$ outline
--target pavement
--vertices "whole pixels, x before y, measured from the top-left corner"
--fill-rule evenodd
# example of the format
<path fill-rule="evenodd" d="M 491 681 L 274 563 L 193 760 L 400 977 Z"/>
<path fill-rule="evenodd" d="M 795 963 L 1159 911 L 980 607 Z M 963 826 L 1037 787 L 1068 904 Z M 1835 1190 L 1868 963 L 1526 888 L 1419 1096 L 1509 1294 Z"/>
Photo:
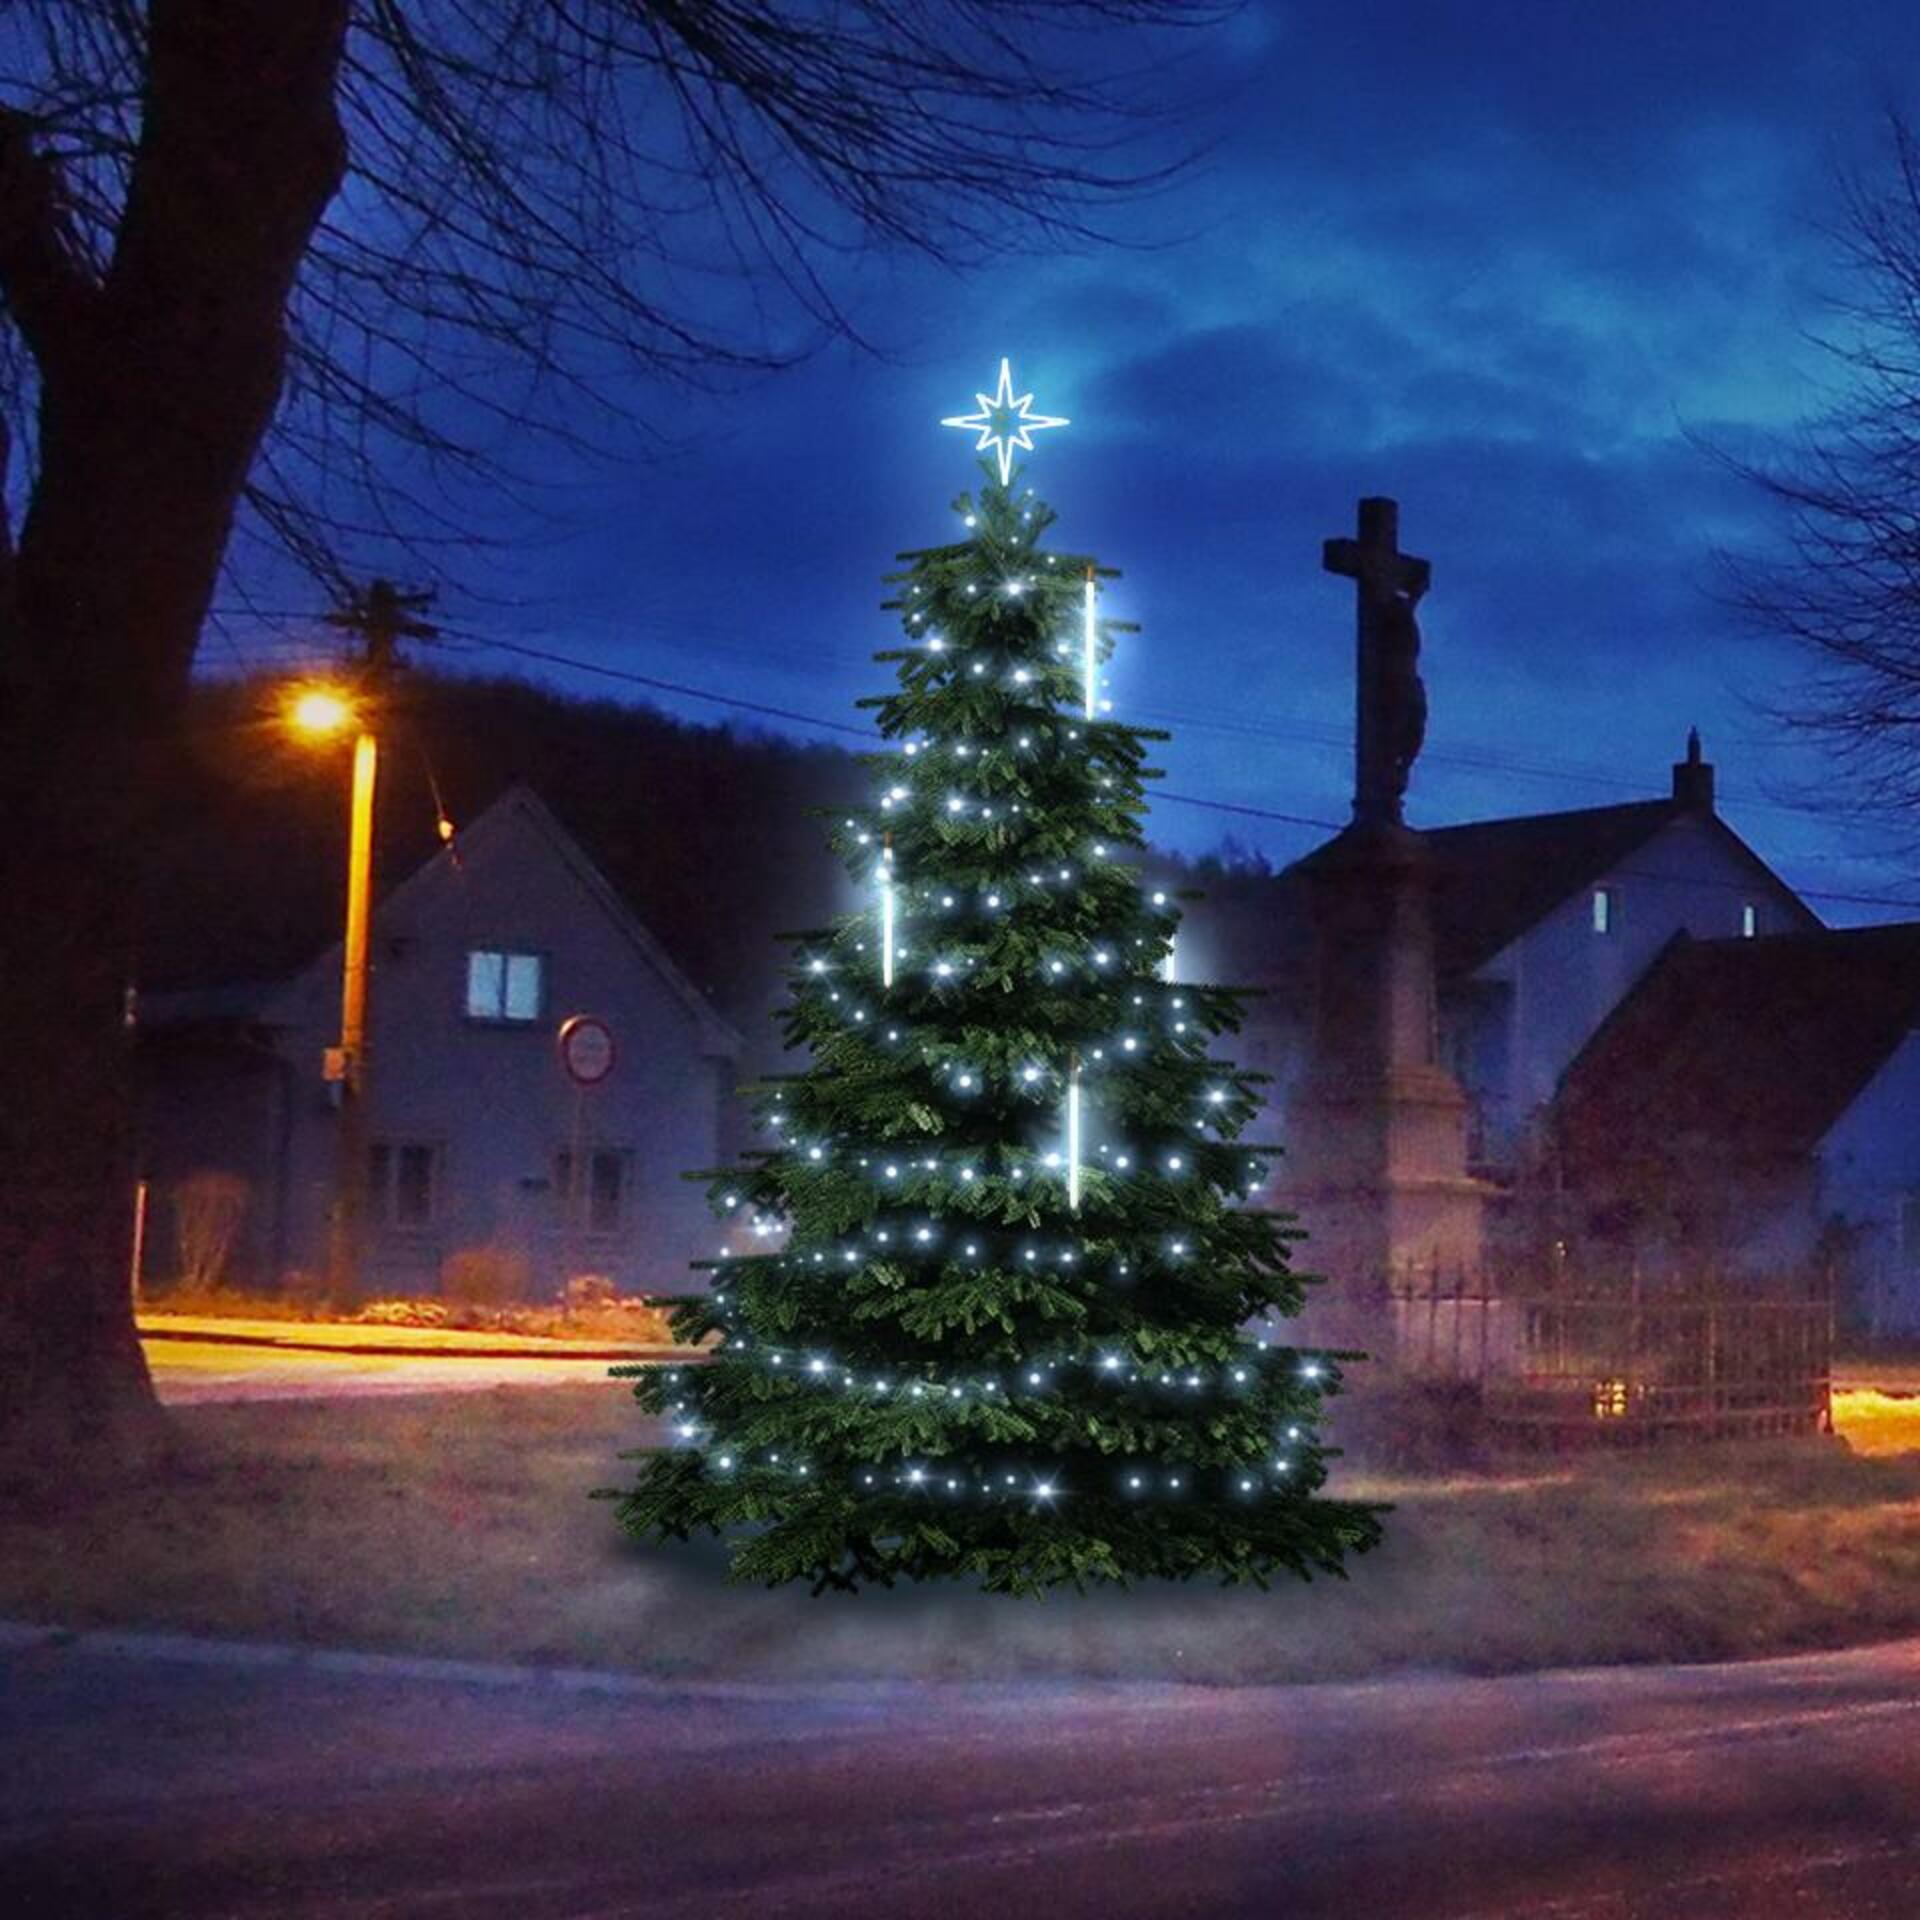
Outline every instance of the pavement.
<path fill-rule="evenodd" d="M 681 1349 L 531 1338 L 527 1336 L 451 1329 L 142 1314 L 137 1325 L 160 1399 L 167 1404 L 346 1397 L 604 1381 L 612 1364 L 689 1358 Z"/>
<path fill-rule="evenodd" d="M 60 1642 L 30 1630 L 0 1637 L 0 1751 L 33 1759 L 0 1774 L 0 1876 L 8 1916 L 268 1916 L 285 1920 L 455 1915 L 485 1920 L 705 1920 L 740 1915 L 1126 1920 L 1237 1915 L 1422 1920 L 1534 1915 L 1555 1920 L 1765 1920 L 1793 1914 L 1908 1920 L 1920 1912 L 1920 1642 L 1751 1664 L 1248 1689 L 1086 1684 L 735 1689 L 97 1635 Z"/>
<path fill-rule="evenodd" d="M 1874 1392 L 1892 1398 L 1920 1397 L 1920 1360 L 1862 1360 L 1845 1359 L 1834 1362 L 1833 1386 L 1836 1393 Z"/>

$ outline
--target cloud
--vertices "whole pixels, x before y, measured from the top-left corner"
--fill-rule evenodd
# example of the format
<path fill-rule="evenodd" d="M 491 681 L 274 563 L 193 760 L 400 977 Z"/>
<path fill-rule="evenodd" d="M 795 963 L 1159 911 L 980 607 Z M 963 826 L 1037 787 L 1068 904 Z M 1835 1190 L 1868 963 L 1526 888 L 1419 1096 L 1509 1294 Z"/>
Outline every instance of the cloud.
<path fill-rule="evenodd" d="M 1739 689 L 1779 667 L 1712 599 L 1714 546 L 1757 530 L 1754 502 L 1687 434 L 1740 447 L 1796 418 L 1813 400 L 1805 338 L 1832 267 L 1817 226 L 1835 149 L 1868 152 L 1885 75 L 1920 70 L 1920 12 L 1882 0 L 1824 13 L 1793 0 L 1647 0 L 1603 9 L 1530 0 L 1436 7 L 1426 0 L 1244 8 L 1177 81 L 1210 102 L 1193 130 L 1213 143 L 1206 164 L 1125 226 L 1129 246 L 957 275 L 908 261 L 874 269 L 865 324 L 897 357 L 840 350 L 723 399 L 662 398 L 660 419 L 687 451 L 611 475 L 573 536 L 516 563 L 552 632 L 631 664 L 841 716 L 874 679 L 863 653 L 892 636 L 875 603 L 894 550 L 948 536 L 947 500 L 974 479 L 960 438 L 936 427 L 1012 352 L 1019 381 L 1075 422 L 1034 460 L 1034 476 L 1063 513 L 1062 540 L 1093 545 L 1127 571 L 1115 598 L 1146 626 L 1117 669 L 1122 705 L 1196 717 L 1166 757 L 1182 788 L 1290 812 L 1343 811 L 1351 617 L 1344 590 L 1319 571 L 1320 540 L 1347 527 L 1360 493 L 1400 496 L 1406 540 L 1436 563 L 1426 621 L 1436 749 L 1416 780 L 1426 817 L 1568 805 L 1657 788 L 1690 719 L 1725 741 L 1753 731 Z M 1473 746 L 1518 763 L 1562 762 L 1565 777 L 1466 765 Z M 1204 845 L 1223 820 L 1166 811 L 1168 833 Z M 1784 846 L 1835 848 L 1815 830 L 1774 816 Z M 1304 835 L 1275 826 L 1269 845 L 1296 851 Z"/>

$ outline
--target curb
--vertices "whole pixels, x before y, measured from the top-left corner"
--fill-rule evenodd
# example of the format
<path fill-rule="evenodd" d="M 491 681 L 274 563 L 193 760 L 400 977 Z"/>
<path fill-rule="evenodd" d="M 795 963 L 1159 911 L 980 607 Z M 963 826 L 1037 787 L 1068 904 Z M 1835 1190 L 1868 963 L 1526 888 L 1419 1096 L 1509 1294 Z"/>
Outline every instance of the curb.
<path fill-rule="evenodd" d="M 799 1697 L 817 1697 L 825 1688 L 718 1682 L 682 1682 L 604 1669 L 501 1663 L 313 1648 L 289 1643 L 233 1641 L 184 1634 L 72 1628 L 0 1619 L 0 1659 L 38 1653 L 69 1653 L 250 1671 L 272 1671 L 580 1694 L 789 1703 Z M 846 1690 L 872 1700 L 878 1693 L 913 1690 L 912 1682 L 849 1682 Z"/>
<path fill-rule="evenodd" d="M 555 1351 L 551 1346 L 489 1347 L 332 1341 L 190 1331 L 141 1325 L 138 1329 L 139 1340 L 236 1347 L 265 1352 L 313 1352 L 355 1357 L 578 1360 L 584 1362 L 692 1362 L 705 1357 L 703 1350 L 668 1347 L 622 1348 L 569 1347 Z"/>
<path fill-rule="evenodd" d="M 677 1701 L 873 1710 L 900 1703 L 963 1702 L 1001 1712 L 1026 1712 L 1050 1694 L 1122 1696 L 1133 1709 L 1202 1710 L 1215 1691 L 1263 1693 L 1325 1692 L 1368 1695 L 1387 1689 L 1468 1683 L 1496 1686 L 1531 1683 L 1546 1678 L 1601 1689 L 1617 1687 L 1623 1674 L 1653 1671 L 1719 1686 L 1753 1683 L 1798 1687 L 1812 1668 L 1843 1668 L 1897 1651 L 1909 1657 L 1920 1673 L 1920 1637 L 1905 1635 L 1855 1645 L 1718 1661 L 1559 1667 L 1477 1675 L 1443 1668 L 1412 1668 L 1389 1674 L 1339 1680 L 1213 1685 L 1170 1678 L 1143 1680 L 1040 1675 L 989 1681 L 885 1678 L 776 1683 L 678 1680 L 607 1669 L 504 1663 L 314 1648 L 290 1643 L 235 1641 L 185 1634 L 73 1628 L 0 1619 L 0 1662 L 34 1654 L 70 1654 L 238 1670 L 431 1683 L 561 1695 L 595 1695 L 647 1700 L 657 1705 Z"/>

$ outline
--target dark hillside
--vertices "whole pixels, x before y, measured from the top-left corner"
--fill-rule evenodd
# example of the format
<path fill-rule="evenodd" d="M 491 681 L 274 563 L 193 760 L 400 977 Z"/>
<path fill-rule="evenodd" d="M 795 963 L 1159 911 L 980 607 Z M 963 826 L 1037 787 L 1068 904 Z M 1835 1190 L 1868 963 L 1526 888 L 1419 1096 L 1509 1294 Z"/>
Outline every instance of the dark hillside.
<path fill-rule="evenodd" d="M 815 810 L 844 804 L 864 792 L 865 776 L 852 751 L 683 721 L 650 708 L 569 697 L 519 680 L 466 678 L 416 671 L 403 676 L 385 720 L 377 840 L 383 889 L 424 863 L 437 848 L 435 785 L 454 823 L 468 822 L 515 781 L 530 785 L 586 847 L 677 961 L 749 1040 L 751 1058 L 764 1065 L 778 1053 L 766 1016 L 779 999 L 783 953 L 774 933 L 819 924 L 853 898 Z M 164 817 L 132 826 L 150 843 L 141 948 L 129 971 L 146 988 L 279 977 L 305 964 L 339 937 L 345 851 L 348 748 L 294 741 L 281 721 L 284 681 L 246 680 L 203 683 Z M 1200 886 L 1210 897 L 1192 924 L 1191 961 L 1211 976 L 1252 982 L 1272 973 L 1259 962 L 1270 877 L 1229 855 L 1188 866 L 1155 856 L 1154 867 L 1176 886 Z"/>

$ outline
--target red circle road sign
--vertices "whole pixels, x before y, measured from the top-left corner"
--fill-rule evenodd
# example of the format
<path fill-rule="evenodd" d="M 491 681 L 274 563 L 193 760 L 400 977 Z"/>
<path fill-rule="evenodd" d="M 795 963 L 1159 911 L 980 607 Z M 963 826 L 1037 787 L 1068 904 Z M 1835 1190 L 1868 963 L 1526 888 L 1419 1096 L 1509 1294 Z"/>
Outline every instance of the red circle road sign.
<path fill-rule="evenodd" d="M 565 1020 L 559 1028 L 557 1040 L 561 1063 L 571 1079 L 580 1087 L 593 1087 L 606 1080 L 613 1070 L 617 1056 L 613 1034 L 605 1021 L 590 1015 L 574 1015 Z"/>

